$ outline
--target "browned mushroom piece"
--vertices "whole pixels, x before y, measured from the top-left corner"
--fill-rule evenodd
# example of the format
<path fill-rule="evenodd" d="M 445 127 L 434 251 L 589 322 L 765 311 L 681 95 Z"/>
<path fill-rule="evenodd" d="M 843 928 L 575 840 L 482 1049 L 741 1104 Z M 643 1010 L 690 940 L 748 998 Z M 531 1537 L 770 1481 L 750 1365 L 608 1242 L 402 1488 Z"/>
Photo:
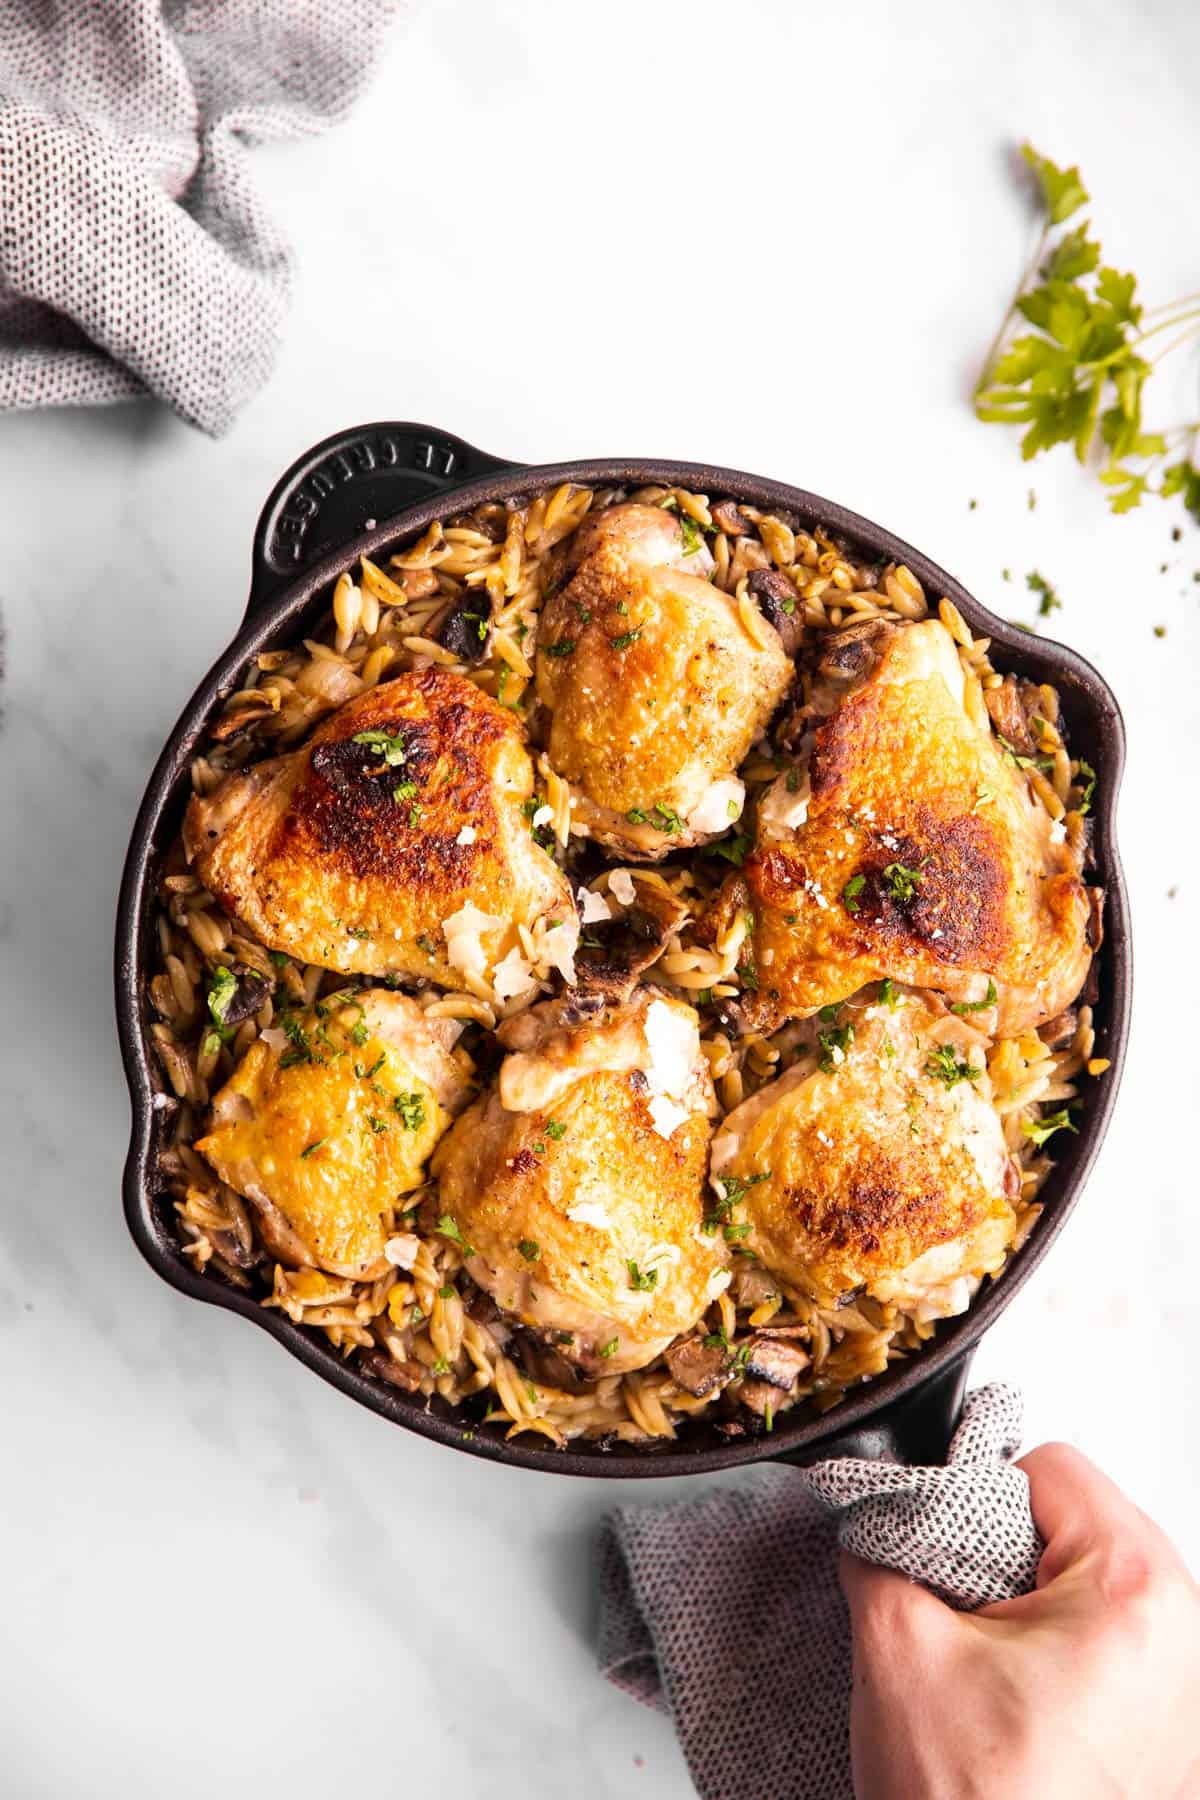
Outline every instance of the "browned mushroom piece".
<path fill-rule="evenodd" d="M 265 691 L 261 694 L 241 701 L 222 716 L 212 727 L 209 734 L 214 741 L 226 742 L 253 723 L 272 714 L 277 709 L 270 694 Z"/>
<path fill-rule="evenodd" d="M 821 642 L 821 656 L 816 668 L 819 674 L 841 681 L 855 680 L 866 674 L 874 664 L 893 628 L 886 620 L 866 619 L 847 626 L 833 634 L 826 635 Z"/>
<path fill-rule="evenodd" d="M 748 577 L 748 590 L 757 602 L 762 613 L 777 631 L 786 653 L 793 656 L 800 643 L 804 632 L 803 612 L 794 582 L 776 569 L 754 569 Z"/>
<path fill-rule="evenodd" d="M 771 567 L 769 554 L 758 538 L 746 536 L 738 539 L 730 564 L 729 585 L 735 589 L 740 580 L 755 570 L 764 570 Z"/>
<path fill-rule="evenodd" d="M 679 931 L 690 915 L 688 907 L 658 884 L 634 876 L 637 898 L 627 911 L 605 920 L 592 921 L 583 927 L 575 961 L 577 987 L 585 994 L 598 994 L 617 1002 L 628 999 L 641 975 L 661 957 L 672 935 Z"/>
<path fill-rule="evenodd" d="M 1078 1028 L 1078 1014 L 1074 1006 L 1066 1009 L 1041 1027 L 1039 1034 L 1044 1044 L 1051 1050 L 1061 1050 L 1071 1043 L 1075 1036 Z"/>
<path fill-rule="evenodd" d="M 807 1351 L 799 1344 L 781 1335 L 761 1333 L 752 1338 L 744 1364 L 747 1383 L 763 1382 L 778 1390 L 790 1393 L 802 1372 L 808 1367 L 811 1359 Z"/>
<path fill-rule="evenodd" d="M 227 1028 L 238 1026 L 258 1012 L 274 987 L 273 982 L 240 965 L 235 965 L 233 972 L 237 979 L 237 987 L 222 1012 L 222 1024 Z"/>
<path fill-rule="evenodd" d="M 698 1336 L 693 1336 L 673 1345 L 666 1353 L 666 1360 L 673 1379 L 679 1387 L 696 1397 L 702 1398 L 714 1392 L 731 1378 L 730 1360 L 723 1344 Z"/>
<path fill-rule="evenodd" d="M 1038 750 L 1038 743 L 1031 721 L 1040 703 L 1036 685 L 1028 682 L 1019 682 L 1011 675 L 1007 675 L 998 687 L 984 690 L 985 706 L 997 731 L 1014 750 L 1021 754 L 1032 755 Z"/>
<path fill-rule="evenodd" d="M 490 652 L 492 632 L 492 620 L 486 592 L 476 589 L 471 589 L 456 597 L 441 617 L 436 627 L 436 640 L 459 661 L 471 665 L 483 661 Z"/>
<path fill-rule="evenodd" d="M 732 537 L 753 536 L 756 527 L 741 511 L 737 504 L 731 500 L 724 500 L 711 507 L 711 516 L 719 530 Z"/>
<path fill-rule="evenodd" d="M 359 1365 L 368 1373 L 411 1394 L 419 1391 L 424 1370 L 422 1365 L 415 1361 L 399 1362 L 384 1351 L 373 1351 L 362 1354 Z"/>
<path fill-rule="evenodd" d="M 427 568 L 403 569 L 393 567 L 389 574 L 389 579 L 402 589 L 408 602 L 430 598 L 439 593 L 439 585 L 435 571 Z"/>

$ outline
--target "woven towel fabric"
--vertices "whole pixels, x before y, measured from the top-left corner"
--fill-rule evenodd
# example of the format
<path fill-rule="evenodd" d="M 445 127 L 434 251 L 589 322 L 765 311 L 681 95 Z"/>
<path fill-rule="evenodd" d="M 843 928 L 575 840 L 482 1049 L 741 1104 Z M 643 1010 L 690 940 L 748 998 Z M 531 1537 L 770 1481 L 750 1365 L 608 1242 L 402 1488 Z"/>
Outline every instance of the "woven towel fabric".
<path fill-rule="evenodd" d="M 803 1470 L 775 1465 L 755 1471 L 752 1483 L 668 1508 L 623 1507 L 606 1520 L 599 1546 L 601 1613 L 599 1660 L 606 1677 L 644 1703 L 670 1711 L 701 1800 L 853 1800 L 848 1733 L 851 1664 L 848 1616 L 837 1578 L 838 1547 L 910 1575 L 962 1610 L 1032 1591 L 1042 1546 L 1031 1516 L 1026 1477 L 1009 1463 L 1021 1443 L 1022 1411 L 1018 1393 L 997 1383 L 970 1395 L 945 1467 L 915 1468 L 851 1459 L 830 1459 Z"/>
<path fill-rule="evenodd" d="M 349 109 L 403 0 L 28 0 L 0 8 L 0 408 L 109 403 L 152 392 L 201 429 L 220 435 L 270 371 L 287 303 L 290 265 L 287 246 L 257 196 L 250 175 L 250 146 L 319 132 Z"/>

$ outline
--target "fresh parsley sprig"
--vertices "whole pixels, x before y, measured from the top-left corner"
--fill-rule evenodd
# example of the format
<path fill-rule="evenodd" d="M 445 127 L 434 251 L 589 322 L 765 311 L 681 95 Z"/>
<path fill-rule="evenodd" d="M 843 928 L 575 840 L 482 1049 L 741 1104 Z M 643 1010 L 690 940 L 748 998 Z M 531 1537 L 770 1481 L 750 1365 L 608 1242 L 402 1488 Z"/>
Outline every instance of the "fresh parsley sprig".
<path fill-rule="evenodd" d="M 1158 362 L 1170 350 L 1200 334 L 1200 295 L 1193 294 L 1149 314 L 1137 297 L 1136 277 L 1103 263 L 1100 243 L 1089 235 L 1090 220 L 1069 224 L 1090 201 L 1077 168 L 1061 169 L 1026 143 L 1021 152 L 1035 177 L 1044 219 L 1034 254 L 985 361 L 975 392 L 975 412 L 982 421 L 1023 425 L 1022 454 L 1027 461 L 1060 443 L 1071 443 L 1081 464 L 1097 449 L 1111 509 L 1118 514 L 1134 509 L 1149 495 L 1177 496 L 1200 523 L 1200 468 L 1196 465 L 1200 419 L 1163 431 L 1147 431 L 1143 421 L 1143 391 Z M 1032 329 L 1013 335 L 1018 319 Z M 1177 333 L 1161 349 L 1158 344 L 1166 333 Z"/>

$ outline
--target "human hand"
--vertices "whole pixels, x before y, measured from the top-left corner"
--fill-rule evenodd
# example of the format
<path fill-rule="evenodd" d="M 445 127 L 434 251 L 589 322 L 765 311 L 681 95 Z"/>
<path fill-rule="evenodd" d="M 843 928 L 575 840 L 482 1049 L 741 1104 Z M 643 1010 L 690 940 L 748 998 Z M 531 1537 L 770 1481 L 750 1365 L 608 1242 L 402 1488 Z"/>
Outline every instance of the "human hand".
<path fill-rule="evenodd" d="M 1033 1515 L 1045 1543 L 1034 1593 L 968 1614 L 956 1612 L 906 1576 L 843 1555 L 840 1572 L 853 1626 L 852 1764 L 858 1800 L 1035 1800 L 1187 1800 L 1200 1795 L 1200 1592 L 1165 1534 L 1080 1453 L 1061 1443 L 1041 1446 L 1017 1463 L 1028 1476 Z"/>

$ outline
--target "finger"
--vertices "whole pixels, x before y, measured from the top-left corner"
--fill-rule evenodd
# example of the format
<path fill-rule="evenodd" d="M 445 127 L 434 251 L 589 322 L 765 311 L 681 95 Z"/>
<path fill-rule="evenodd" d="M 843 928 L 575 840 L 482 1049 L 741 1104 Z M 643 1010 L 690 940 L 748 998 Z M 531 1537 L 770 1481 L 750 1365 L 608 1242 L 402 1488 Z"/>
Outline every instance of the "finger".
<path fill-rule="evenodd" d="M 868 1646 L 882 1639 L 892 1643 L 904 1637 L 927 1636 L 955 1618 L 953 1611 L 926 1589 L 901 1572 L 874 1564 L 843 1551 L 839 1558 L 839 1579 L 848 1604 L 856 1646 Z"/>
<path fill-rule="evenodd" d="M 1031 1511 L 1046 1545 L 1038 1573 L 1039 1589 L 1090 1551 L 1121 1545 L 1135 1546 L 1143 1555 L 1174 1556 L 1168 1541 L 1153 1522 L 1123 1494 L 1118 1486 L 1078 1450 L 1064 1443 L 1049 1443 L 1038 1447 L 1017 1462 L 1029 1481 Z"/>

